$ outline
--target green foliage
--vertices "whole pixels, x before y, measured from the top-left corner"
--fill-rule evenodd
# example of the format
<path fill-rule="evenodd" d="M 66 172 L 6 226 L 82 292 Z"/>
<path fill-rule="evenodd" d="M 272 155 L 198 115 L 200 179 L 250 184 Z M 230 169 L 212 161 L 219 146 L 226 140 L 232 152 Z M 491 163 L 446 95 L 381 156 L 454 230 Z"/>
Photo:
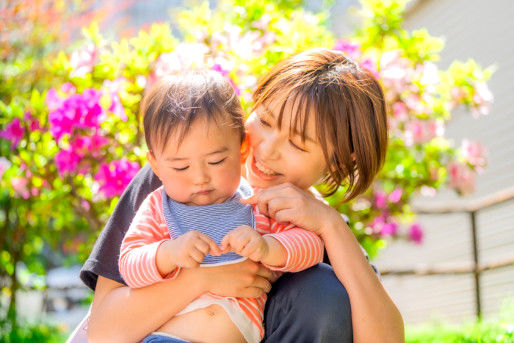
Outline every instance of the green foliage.
<path fill-rule="evenodd" d="M 426 324 L 419 326 L 408 326 L 406 330 L 406 342 L 409 343 L 462 343 L 509 343 L 514 341 L 514 299 L 508 299 L 504 301 L 498 319 L 494 321 L 479 321 L 458 326 L 441 323 Z"/>
<path fill-rule="evenodd" d="M 65 342 L 66 338 L 65 332 L 57 326 L 43 322 L 35 323 L 21 323 L 14 327 L 13 327 L 11 322 L 0 320 L 0 341 L 6 343 L 34 343 L 38 342 L 55 343 Z"/>

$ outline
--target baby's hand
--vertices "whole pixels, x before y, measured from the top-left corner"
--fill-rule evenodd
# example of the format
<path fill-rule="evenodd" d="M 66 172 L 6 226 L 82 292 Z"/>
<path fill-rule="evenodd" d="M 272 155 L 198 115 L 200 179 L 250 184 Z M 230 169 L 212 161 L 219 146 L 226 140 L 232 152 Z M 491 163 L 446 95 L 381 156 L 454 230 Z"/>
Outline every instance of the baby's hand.
<path fill-rule="evenodd" d="M 251 260 L 258 262 L 266 258 L 269 252 L 269 248 L 267 243 L 265 240 L 256 230 L 249 226 L 244 225 L 232 230 L 223 238 L 220 247 L 223 253 L 232 251 L 242 256 L 247 257 Z"/>
<path fill-rule="evenodd" d="M 175 239 L 168 241 L 165 248 L 172 263 L 179 267 L 188 268 L 193 268 L 198 266 L 204 259 L 206 255 L 210 253 L 212 255 L 217 256 L 221 255 L 221 251 L 217 244 L 208 236 L 197 231 L 190 231 Z"/>

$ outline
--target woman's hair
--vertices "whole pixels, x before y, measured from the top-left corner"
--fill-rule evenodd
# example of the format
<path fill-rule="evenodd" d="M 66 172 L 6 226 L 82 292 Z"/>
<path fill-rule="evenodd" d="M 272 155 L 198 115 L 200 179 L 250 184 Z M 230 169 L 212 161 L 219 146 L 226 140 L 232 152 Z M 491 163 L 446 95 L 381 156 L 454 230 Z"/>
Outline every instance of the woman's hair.
<path fill-rule="evenodd" d="M 325 196 L 334 194 L 340 185 L 347 183 L 347 187 L 344 200 L 350 200 L 366 190 L 384 163 L 387 145 L 387 123 L 384 96 L 380 85 L 370 72 L 360 67 L 340 52 L 326 49 L 311 49 L 289 57 L 275 65 L 259 83 L 253 97 L 255 110 L 261 106 L 269 106 L 270 103 L 281 104 L 280 112 L 277 121 L 280 128 L 286 105 L 299 109 L 291 118 L 290 129 L 301 133 L 303 141 L 306 136 L 306 130 L 310 113 L 314 121 L 317 138 L 322 148 L 328 168 L 322 191 Z"/>
<path fill-rule="evenodd" d="M 185 137 L 194 121 L 201 117 L 210 120 L 214 120 L 217 125 L 229 125 L 240 133 L 242 142 L 245 136 L 244 123 L 244 111 L 241 106 L 239 98 L 230 82 L 217 71 L 209 70 L 191 70 L 159 80 L 145 95 L 140 108 L 140 112 L 143 118 L 143 123 L 145 138 L 149 151 L 153 154 L 157 151 L 162 152 L 171 136 L 176 134 L 179 142 Z"/>

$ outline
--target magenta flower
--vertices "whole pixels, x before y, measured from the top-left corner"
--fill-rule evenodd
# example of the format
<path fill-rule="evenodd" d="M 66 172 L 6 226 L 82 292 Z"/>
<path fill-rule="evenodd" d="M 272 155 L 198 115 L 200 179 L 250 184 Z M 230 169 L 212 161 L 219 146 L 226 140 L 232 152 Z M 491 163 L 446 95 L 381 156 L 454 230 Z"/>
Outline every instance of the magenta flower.
<path fill-rule="evenodd" d="M 397 188 L 392 192 L 390 193 L 388 198 L 391 203 L 396 203 L 400 201 L 403 194 L 403 189 L 401 188 Z"/>
<path fill-rule="evenodd" d="M 375 203 L 376 207 L 380 209 L 384 209 L 386 207 L 387 203 L 387 195 L 385 192 L 381 191 L 375 191 L 374 194 L 375 199 Z"/>
<path fill-rule="evenodd" d="M 64 175 L 66 173 L 71 173 L 76 171 L 78 165 L 82 158 L 83 157 L 73 150 L 62 150 L 55 156 L 55 161 L 60 175 Z"/>
<path fill-rule="evenodd" d="M 359 63 L 361 67 L 371 72 L 375 78 L 379 78 L 379 76 L 376 65 L 372 60 L 368 58 L 363 61 Z"/>
<path fill-rule="evenodd" d="M 65 100 L 54 110 L 49 113 L 50 130 L 55 139 L 59 141 L 62 136 L 66 134 L 71 134 L 75 128 L 80 129 L 99 128 L 100 122 L 104 120 L 103 111 L 99 103 L 102 93 L 94 89 L 87 89 L 81 94 L 75 94 Z M 51 97 L 52 105 L 56 104 L 52 95 Z"/>
<path fill-rule="evenodd" d="M 125 158 L 121 160 L 112 162 L 108 164 L 105 163 L 100 166 L 98 171 L 95 176 L 95 180 L 100 183 L 100 190 L 107 198 L 121 195 L 126 187 L 141 168 L 137 162 L 131 162 Z"/>
<path fill-rule="evenodd" d="M 127 114 L 126 116 L 125 110 L 122 104 L 121 105 L 121 100 L 118 94 L 116 93 L 111 93 L 111 100 L 112 102 L 110 108 L 109 106 L 109 111 L 110 111 L 119 117 L 122 121 L 126 122 L 128 119 Z"/>
<path fill-rule="evenodd" d="M 11 149 L 14 150 L 17 146 L 22 138 L 24 134 L 24 129 L 21 124 L 21 122 L 19 118 L 14 118 L 6 127 L 4 130 L 0 131 L 0 137 L 5 139 L 11 141 Z"/>
<path fill-rule="evenodd" d="M 409 229 L 409 238 L 414 242 L 417 244 L 421 244 L 423 239 L 423 232 L 421 226 L 418 224 L 413 224 Z"/>
<path fill-rule="evenodd" d="M 71 143 L 72 150 L 83 155 L 87 154 L 91 154 L 91 155 L 96 157 L 100 153 L 100 149 L 107 144 L 108 144 L 109 140 L 102 136 L 96 133 L 91 136 L 80 136 L 75 138 Z"/>
<path fill-rule="evenodd" d="M 230 72 L 227 70 L 223 69 L 221 65 L 219 64 L 215 64 L 211 69 L 220 73 L 226 78 L 227 78 L 233 87 L 237 95 L 240 95 L 241 93 L 240 89 L 237 86 L 229 74 Z"/>
<path fill-rule="evenodd" d="M 384 223 L 380 230 L 380 234 L 384 236 L 393 236 L 397 234 L 399 226 L 397 223 L 389 221 L 389 222 Z"/>
<path fill-rule="evenodd" d="M 360 57 L 361 53 L 359 44 L 344 40 L 340 40 L 335 43 L 335 44 L 333 48 L 335 50 L 339 50 L 343 52 L 350 58 L 355 60 L 356 59 Z"/>
<path fill-rule="evenodd" d="M 29 123 L 29 128 L 30 132 L 32 132 L 41 129 L 39 122 L 32 114 L 30 111 L 26 111 L 25 114 L 24 118 L 25 122 Z"/>

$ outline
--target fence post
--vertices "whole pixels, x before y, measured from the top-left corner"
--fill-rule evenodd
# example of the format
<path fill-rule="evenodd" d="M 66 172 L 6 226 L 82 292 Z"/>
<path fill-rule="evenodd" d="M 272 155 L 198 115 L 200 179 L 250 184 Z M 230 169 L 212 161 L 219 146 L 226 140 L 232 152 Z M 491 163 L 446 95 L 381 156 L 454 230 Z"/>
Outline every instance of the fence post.
<path fill-rule="evenodd" d="M 473 255 L 474 263 L 473 269 L 475 288 L 476 315 L 478 320 L 481 320 L 481 312 L 480 281 L 479 259 L 478 246 L 477 230 L 476 219 L 476 211 L 470 211 L 471 226 L 472 232 Z"/>

